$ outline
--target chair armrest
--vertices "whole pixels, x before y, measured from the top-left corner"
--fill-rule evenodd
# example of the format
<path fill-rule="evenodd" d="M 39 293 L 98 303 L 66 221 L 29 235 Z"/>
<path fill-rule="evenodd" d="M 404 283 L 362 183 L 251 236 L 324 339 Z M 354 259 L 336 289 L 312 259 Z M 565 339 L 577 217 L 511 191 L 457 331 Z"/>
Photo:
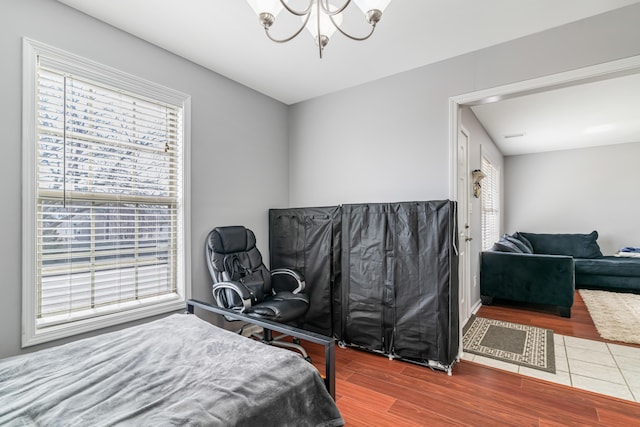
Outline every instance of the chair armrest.
<path fill-rule="evenodd" d="M 242 283 L 235 281 L 224 281 L 213 284 L 212 292 L 217 305 L 221 307 L 240 312 L 246 312 L 251 306 L 253 296 L 250 290 Z M 242 305 L 236 304 L 240 301 Z"/>
<path fill-rule="evenodd" d="M 294 294 L 300 293 L 305 289 L 306 285 L 303 275 L 299 271 L 288 268 L 278 268 L 271 270 L 271 276 L 284 275 L 290 276 L 295 280 L 297 285 L 295 289 L 291 290 L 292 289 L 284 289 L 285 290 L 290 290 Z M 276 283 L 274 280 L 274 291 L 284 290 L 282 289 L 276 289 Z"/>

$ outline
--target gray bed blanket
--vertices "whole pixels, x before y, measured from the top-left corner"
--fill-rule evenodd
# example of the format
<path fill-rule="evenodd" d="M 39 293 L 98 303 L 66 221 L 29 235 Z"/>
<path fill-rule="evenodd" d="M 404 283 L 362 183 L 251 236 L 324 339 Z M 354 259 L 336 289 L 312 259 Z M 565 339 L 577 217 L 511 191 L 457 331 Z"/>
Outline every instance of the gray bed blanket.
<path fill-rule="evenodd" d="M 91 426 L 131 425 L 142 426 L 336 426 L 344 423 L 317 370 L 293 352 L 265 345 L 209 324 L 193 315 L 176 314 L 153 322 L 0 361 L 0 425 Z"/>

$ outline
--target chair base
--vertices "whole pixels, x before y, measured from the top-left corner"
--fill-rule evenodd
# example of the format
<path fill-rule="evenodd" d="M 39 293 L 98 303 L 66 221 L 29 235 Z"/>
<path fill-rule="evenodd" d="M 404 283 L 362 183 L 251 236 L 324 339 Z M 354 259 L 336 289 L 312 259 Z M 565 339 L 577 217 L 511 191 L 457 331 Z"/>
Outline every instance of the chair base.
<path fill-rule="evenodd" d="M 258 334 L 253 334 L 252 337 L 259 340 L 268 345 L 272 345 L 284 348 L 295 350 L 301 353 L 302 357 L 311 363 L 311 359 L 308 355 L 305 349 L 300 345 L 298 340 L 294 338 L 294 342 L 286 342 L 281 340 L 289 336 L 288 335 L 282 334 L 274 337 L 272 331 L 264 329 L 262 335 Z"/>

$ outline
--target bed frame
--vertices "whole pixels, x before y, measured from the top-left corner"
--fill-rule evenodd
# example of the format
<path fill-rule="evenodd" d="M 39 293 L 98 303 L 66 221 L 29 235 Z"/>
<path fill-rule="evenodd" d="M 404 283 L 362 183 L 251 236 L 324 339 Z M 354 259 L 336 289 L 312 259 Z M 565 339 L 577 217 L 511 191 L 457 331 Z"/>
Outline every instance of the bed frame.
<path fill-rule="evenodd" d="M 331 337 L 283 324 L 263 319 L 250 316 L 246 314 L 213 305 L 202 301 L 191 299 L 187 301 L 187 312 L 194 315 L 195 307 L 223 316 L 228 319 L 238 320 L 259 326 L 265 329 L 285 334 L 289 336 L 314 343 L 323 345 L 325 350 L 325 376 L 324 378 L 325 386 L 331 396 L 335 401 L 335 339 Z"/>
<path fill-rule="evenodd" d="M 0 360 L 0 425 L 72 425 L 76 426 L 111 425 L 281 425 L 291 426 L 306 425 L 343 426 L 344 421 L 335 403 L 334 386 L 334 339 L 218 308 L 199 301 L 189 301 L 183 313 L 175 313 L 141 324 L 81 339 L 61 345 Z M 295 353 L 274 348 L 215 325 L 203 318 L 207 312 L 254 324 L 324 345 L 327 352 L 327 376 L 322 379 L 318 369 Z"/>

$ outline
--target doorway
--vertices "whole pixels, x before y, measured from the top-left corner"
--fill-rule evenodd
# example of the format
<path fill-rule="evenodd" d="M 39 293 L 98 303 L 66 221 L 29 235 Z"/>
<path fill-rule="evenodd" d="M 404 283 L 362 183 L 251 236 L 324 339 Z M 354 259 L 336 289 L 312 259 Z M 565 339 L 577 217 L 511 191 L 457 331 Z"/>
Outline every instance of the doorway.
<path fill-rule="evenodd" d="M 457 157 L 462 156 L 468 156 L 468 152 L 474 149 L 468 148 L 465 154 L 461 154 L 459 146 L 459 139 L 466 138 L 462 132 L 461 117 L 461 108 L 500 101 L 525 95 L 548 91 L 627 75 L 640 73 L 640 56 L 636 56 L 602 64 L 489 89 L 470 93 L 450 98 L 449 110 L 450 124 L 449 140 L 450 166 L 450 182 L 449 186 L 451 199 L 457 201 L 459 208 L 463 205 L 468 211 L 468 192 L 461 189 L 460 178 L 464 176 L 470 177 L 469 162 Z M 472 277 L 479 277 L 479 271 L 474 274 L 472 267 L 479 269 L 480 245 L 471 245 L 465 252 L 466 261 L 461 258 L 460 269 L 460 324 L 464 325 L 467 316 L 472 313 L 465 312 L 467 306 L 471 312 L 480 306 L 480 283 L 476 286 L 471 286 L 470 281 Z M 480 230 L 470 229 L 468 236 L 459 235 L 459 245 L 462 249 L 466 245 L 462 238 L 481 239 Z M 467 212 L 472 223 L 480 223 L 480 208 L 473 212 Z M 459 214 L 459 227 L 465 228 L 464 218 Z M 467 289 L 471 290 L 469 296 L 465 293 Z"/>

